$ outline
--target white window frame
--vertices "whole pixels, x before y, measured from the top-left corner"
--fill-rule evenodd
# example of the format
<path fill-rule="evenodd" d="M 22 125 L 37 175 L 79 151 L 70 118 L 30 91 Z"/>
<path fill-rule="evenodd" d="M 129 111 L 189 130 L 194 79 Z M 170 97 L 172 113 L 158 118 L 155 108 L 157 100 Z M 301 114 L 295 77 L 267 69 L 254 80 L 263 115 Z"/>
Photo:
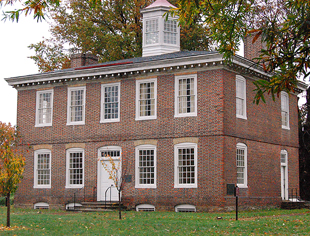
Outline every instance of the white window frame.
<path fill-rule="evenodd" d="M 49 204 L 45 202 L 39 202 L 34 204 L 34 209 L 49 209 Z"/>
<path fill-rule="evenodd" d="M 36 92 L 36 116 L 35 127 L 41 127 L 48 126 L 52 126 L 53 110 L 53 89 L 49 90 L 45 90 L 39 91 Z M 40 111 L 39 113 L 40 105 L 40 95 L 45 93 L 51 93 L 51 100 L 50 105 L 51 103 L 50 112 L 51 113 L 50 115 L 51 119 L 50 122 L 42 123 L 40 123 Z"/>
<path fill-rule="evenodd" d="M 136 206 L 136 211 L 141 211 L 154 212 L 155 210 L 155 206 L 150 204 L 141 204 Z"/>
<path fill-rule="evenodd" d="M 181 144 L 176 144 L 174 147 L 174 188 L 197 188 L 198 172 L 197 153 L 197 146 L 199 146 L 195 143 L 179 143 Z M 178 152 L 179 149 L 186 149 L 188 148 L 194 148 L 194 158 L 195 176 L 195 183 L 191 184 L 180 184 L 179 177 L 179 172 L 178 163 L 179 159 Z"/>
<path fill-rule="evenodd" d="M 285 150 L 281 150 L 280 157 L 281 168 L 284 167 L 285 167 L 285 183 L 284 183 L 283 183 L 282 168 L 281 171 L 281 197 L 285 199 L 283 200 L 287 200 L 289 199 L 288 192 L 288 174 L 288 152 Z M 282 155 L 285 155 L 285 162 L 282 162 Z M 285 186 L 284 193 L 282 188 L 283 184 L 284 184 Z"/>
<path fill-rule="evenodd" d="M 236 117 L 239 118 L 243 119 L 247 119 L 246 100 L 246 79 L 243 77 L 239 75 L 236 75 Z M 237 99 L 241 99 L 243 102 L 243 106 L 242 115 L 237 113 Z M 242 91 L 243 89 L 243 96 L 241 96 L 237 91 L 239 81 L 240 82 L 242 82 L 244 86 L 243 85 Z"/>
<path fill-rule="evenodd" d="M 176 76 L 175 79 L 175 113 L 174 117 L 184 117 L 197 116 L 197 78 L 197 74 L 191 74 L 189 75 Z M 194 80 L 194 102 L 195 110 L 194 112 L 184 113 L 180 113 L 179 110 L 179 81 L 183 79 L 190 79 L 193 78 Z"/>
<path fill-rule="evenodd" d="M 86 87 L 84 86 L 82 87 L 68 87 L 68 95 L 67 112 L 67 125 L 84 125 L 85 123 L 85 111 L 86 91 Z M 74 91 L 79 91 L 77 90 L 82 90 L 84 91 L 82 112 L 83 112 L 82 117 L 82 121 L 71 121 L 71 93 Z"/>
<path fill-rule="evenodd" d="M 66 150 L 66 188 L 82 188 L 84 187 L 85 177 L 85 163 L 84 165 L 85 156 L 84 149 L 82 148 L 71 148 Z M 82 152 L 82 163 L 83 175 L 82 184 L 70 184 L 70 173 L 69 169 L 70 159 L 70 153 L 79 153 L 77 152 Z"/>
<path fill-rule="evenodd" d="M 101 87 L 101 118 L 100 122 L 103 123 L 115 122 L 119 122 L 120 120 L 120 83 L 112 83 L 108 84 L 102 84 Z M 105 119 L 105 107 L 104 109 L 105 103 L 105 91 L 104 91 L 106 87 L 116 87 L 114 86 L 118 86 L 118 97 L 117 95 L 118 101 L 118 118 Z"/>
<path fill-rule="evenodd" d="M 157 155 L 156 146 L 154 145 L 138 145 L 140 146 L 136 146 L 135 151 L 135 188 L 156 188 L 157 186 Z M 139 167 L 139 151 L 141 150 L 154 150 L 154 184 L 140 184 L 139 181 L 140 180 L 139 175 L 140 174 Z"/>
<path fill-rule="evenodd" d="M 136 80 L 136 120 L 146 120 L 157 119 L 157 78 L 154 78 L 152 79 Z M 154 83 L 154 115 L 146 116 L 141 116 L 140 113 L 140 84 L 142 84 L 143 83 Z"/>
<path fill-rule="evenodd" d="M 167 19 L 169 20 L 164 20 L 164 24 L 163 35 L 164 39 L 163 40 L 164 44 L 168 44 L 177 45 L 178 30 L 177 21 L 178 20 L 172 19 Z M 170 28 L 167 26 L 170 25 Z"/>
<path fill-rule="evenodd" d="M 51 158 L 52 158 L 51 154 L 51 150 L 47 149 L 40 149 L 35 151 L 34 152 L 34 188 L 51 188 Z M 49 184 L 39 185 L 38 182 L 38 155 L 40 155 L 41 154 L 49 154 Z"/>
<path fill-rule="evenodd" d="M 289 94 L 283 91 L 281 93 L 281 121 L 282 129 L 286 129 L 288 130 L 290 129 L 289 120 L 290 120 L 289 117 Z M 287 116 L 287 125 L 283 125 L 283 117 L 282 112 L 286 112 Z M 284 109 L 283 104 L 286 100 L 285 108 L 287 109 Z"/>
<path fill-rule="evenodd" d="M 240 150 L 244 150 L 244 174 L 243 172 L 244 176 L 244 183 L 242 184 L 238 184 L 237 182 L 237 186 L 240 188 L 248 188 L 247 182 L 248 183 L 247 166 L 247 146 L 243 143 L 238 143 L 236 146 L 236 173 L 237 171 L 238 166 L 237 163 L 237 152 L 238 148 Z"/>
<path fill-rule="evenodd" d="M 175 212 L 196 212 L 196 206 L 189 204 L 183 204 L 175 206 Z"/>

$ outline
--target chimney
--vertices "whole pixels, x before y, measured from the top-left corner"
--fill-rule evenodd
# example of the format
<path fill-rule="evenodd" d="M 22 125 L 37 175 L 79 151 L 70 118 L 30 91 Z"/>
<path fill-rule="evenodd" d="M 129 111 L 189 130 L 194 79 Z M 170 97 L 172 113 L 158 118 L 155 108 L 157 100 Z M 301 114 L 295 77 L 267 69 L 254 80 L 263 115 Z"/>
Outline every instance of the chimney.
<path fill-rule="evenodd" d="M 250 60 L 256 61 L 258 60 L 252 60 L 259 57 L 261 53 L 261 49 L 265 49 L 266 47 L 262 40 L 261 36 L 260 35 L 254 43 L 252 43 L 253 37 L 254 39 L 255 34 L 251 34 L 247 36 L 244 41 L 244 57 Z"/>
<path fill-rule="evenodd" d="M 97 64 L 98 62 L 98 57 L 90 53 L 77 53 L 79 54 L 75 54 L 71 55 L 71 68 L 75 68 L 90 65 Z"/>

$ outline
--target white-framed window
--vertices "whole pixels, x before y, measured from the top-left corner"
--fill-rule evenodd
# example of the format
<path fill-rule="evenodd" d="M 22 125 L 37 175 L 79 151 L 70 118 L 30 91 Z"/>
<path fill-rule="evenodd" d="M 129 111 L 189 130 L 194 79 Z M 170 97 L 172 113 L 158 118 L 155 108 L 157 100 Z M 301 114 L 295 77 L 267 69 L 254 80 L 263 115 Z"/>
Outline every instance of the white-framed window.
<path fill-rule="evenodd" d="M 86 87 L 69 87 L 68 90 L 68 107 L 67 124 L 70 125 L 81 125 L 85 124 L 85 107 L 86 91 Z"/>
<path fill-rule="evenodd" d="M 236 149 L 236 158 L 237 176 L 237 186 L 243 188 L 247 188 L 247 147 L 246 145 L 242 143 L 238 143 Z"/>
<path fill-rule="evenodd" d="M 146 26 L 145 31 L 145 44 L 148 45 L 153 44 L 157 44 L 159 41 L 159 32 L 158 19 L 149 19 L 151 20 L 146 20 L 145 25 Z"/>
<path fill-rule="evenodd" d="M 198 175 L 197 166 L 197 144 L 193 143 L 183 143 L 175 145 L 174 149 L 175 175 L 174 187 L 177 188 L 197 188 L 197 173 Z"/>
<path fill-rule="evenodd" d="M 52 124 L 53 104 L 53 90 L 45 90 L 43 91 L 37 91 L 36 94 L 36 127 L 49 126 L 53 125 Z"/>
<path fill-rule="evenodd" d="M 36 150 L 34 153 L 34 188 L 51 188 L 51 151 L 47 149 L 39 149 L 41 150 Z"/>
<path fill-rule="evenodd" d="M 177 21 L 175 20 L 166 20 L 168 21 L 164 21 L 164 43 L 171 44 L 177 44 L 177 39 L 176 41 L 177 35 Z"/>
<path fill-rule="evenodd" d="M 192 74 L 194 75 L 188 75 L 176 76 L 175 79 L 175 117 L 197 116 L 197 74 Z"/>
<path fill-rule="evenodd" d="M 138 80 L 136 82 L 136 120 L 156 119 L 157 117 L 157 80 L 155 77 L 154 79 Z"/>
<path fill-rule="evenodd" d="M 116 122 L 120 121 L 120 83 L 114 83 L 112 84 L 102 84 L 101 91 L 101 122 Z"/>
<path fill-rule="evenodd" d="M 135 187 L 138 188 L 156 188 L 156 175 L 157 171 L 156 166 L 156 146 L 152 145 L 140 145 L 135 148 L 135 165 L 136 169 L 135 180 Z"/>
<path fill-rule="evenodd" d="M 288 152 L 285 150 L 281 150 L 280 158 L 281 168 L 281 198 L 284 200 L 289 200 L 288 189 L 289 184 L 288 181 Z"/>
<path fill-rule="evenodd" d="M 287 166 L 287 158 L 288 154 L 286 150 L 281 150 L 281 157 L 280 155 L 281 159 L 280 157 L 281 165 L 282 166 Z"/>
<path fill-rule="evenodd" d="M 151 211 L 155 211 L 155 207 L 154 205 L 146 204 L 141 204 L 136 206 L 136 211 L 149 211 L 147 212 Z"/>
<path fill-rule="evenodd" d="M 282 128 L 285 129 L 290 129 L 289 124 L 289 94 L 283 91 L 281 93 L 281 110 L 282 124 Z"/>
<path fill-rule="evenodd" d="M 237 75 L 236 78 L 236 117 L 238 118 L 247 119 L 246 110 L 246 79 L 243 77 L 239 75 Z"/>
<path fill-rule="evenodd" d="M 67 149 L 66 154 L 66 188 L 80 188 L 84 187 L 84 149 L 80 148 L 70 148 L 72 149 Z"/>
<path fill-rule="evenodd" d="M 45 202 L 39 202 L 34 204 L 34 209 L 49 209 L 49 204 Z"/>
<path fill-rule="evenodd" d="M 196 207 L 194 205 L 186 204 L 183 204 L 175 206 L 175 212 L 196 212 Z"/>

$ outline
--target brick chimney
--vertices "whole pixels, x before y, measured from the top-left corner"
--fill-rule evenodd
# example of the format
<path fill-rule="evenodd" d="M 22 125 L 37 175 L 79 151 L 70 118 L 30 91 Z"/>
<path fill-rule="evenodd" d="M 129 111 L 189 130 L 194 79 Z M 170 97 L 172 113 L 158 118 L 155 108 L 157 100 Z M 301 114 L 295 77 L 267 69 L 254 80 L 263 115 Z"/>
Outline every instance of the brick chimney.
<path fill-rule="evenodd" d="M 90 53 L 77 53 L 79 54 L 75 54 L 71 55 L 71 68 L 75 68 L 83 66 L 91 65 L 99 63 L 98 62 L 98 57 Z"/>
<path fill-rule="evenodd" d="M 266 48 L 265 44 L 262 41 L 261 35 L 254 43 L 252 43 L 253 37 L 254 39 L 255 34 L 250 34 L 252 35 L 248 35 L 244 40 L 244 57 L 250 60 L 256 61 L 252 59 L 259 57 L 261 49 Z"/>

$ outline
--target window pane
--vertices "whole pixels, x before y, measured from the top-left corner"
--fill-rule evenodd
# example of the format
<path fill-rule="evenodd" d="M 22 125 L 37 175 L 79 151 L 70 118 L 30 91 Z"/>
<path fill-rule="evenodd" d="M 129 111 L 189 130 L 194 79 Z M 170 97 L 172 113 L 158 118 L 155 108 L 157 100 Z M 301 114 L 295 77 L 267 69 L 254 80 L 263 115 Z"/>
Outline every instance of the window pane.
<path fill-rule="evenodd" d="M 195 101 L 194 78 L 190 78 L 186 79 L 180 79 L 179 82 L 179 92 L 178 97 L 179 113 L 190 113 L 195 112 Z"/>
<path fill-rule="evenodd" d="M 50 183 L 50 154 L 48 153 L 44 153 L 46 154 L 38 154 L 37 157 L 37 185 L 49 185 Z"/>
<path fill-rule="evenodd" d="M 119 117 L 119 103 L 118 99 L 119 93 L 119 86 L 117 85 L 112 85 L 114 86 L 110 86 L 104 87 L 103 109 L 104 119 L 118 119 Z"/>
<path fill-rule="evenodd" d="M 38 112 L 38 123 L 40 124 L 44 124 L 51 123 L 51 117 L 52 103 L 51 98 L 52 100 L 52 92 L 47 92 L 45 93 L 39 93 L 39 97 Z"/>
<path fill-rule="evenodd" d="M 183 149 L 178 149 L 178 172 L 179 184 L 195 184 L 195 154 L 194 156 L 195 151 L 194 148 L 181 148 Z"/>
<path fill-rule="evenodd" d="M 83 184 L 83 153 L 81 152 L 71 152 L 69 158 L 69 179 L 70 185 L 79 185 Z"/>
<path fill-rule="evenodd" d="M 140 116 L 154 116 L 155 114 L 155 101 L 154 82 L 149 82 L 151 83 L 140 83 L 140 89 L 139 87 L 140 93 L 139 100 L 140 112 Z"/>
<path fill-rule="evenodd" d="M 71 103 L 70 107 L 71 113 L 71 122 L 74 122 L 83 121 L 83 117 L 84 101 L 84 90 L 73 90 L 75 91 L 71 91 Z"/>
<path fill-rule="evenodd" d="M 139 150 L 139 184 L 154 184 L 155 182 L 155 163 L 154 150 L 152 149 L 148 150 Z"/>

